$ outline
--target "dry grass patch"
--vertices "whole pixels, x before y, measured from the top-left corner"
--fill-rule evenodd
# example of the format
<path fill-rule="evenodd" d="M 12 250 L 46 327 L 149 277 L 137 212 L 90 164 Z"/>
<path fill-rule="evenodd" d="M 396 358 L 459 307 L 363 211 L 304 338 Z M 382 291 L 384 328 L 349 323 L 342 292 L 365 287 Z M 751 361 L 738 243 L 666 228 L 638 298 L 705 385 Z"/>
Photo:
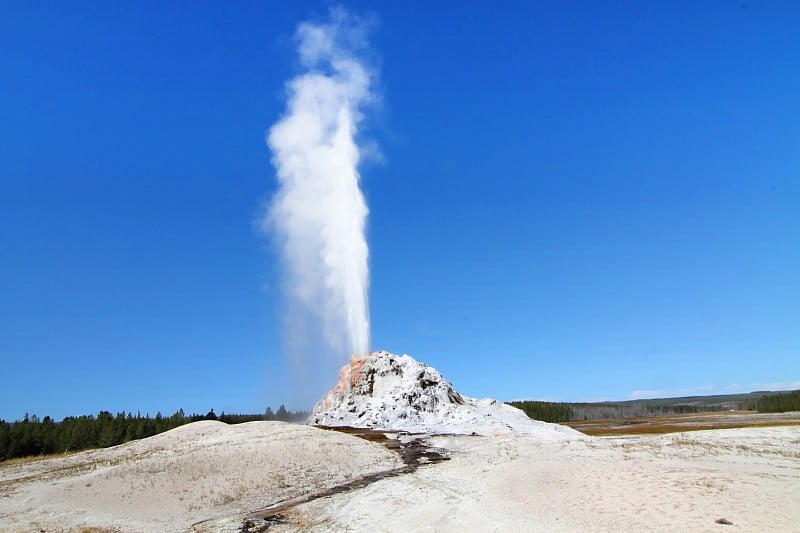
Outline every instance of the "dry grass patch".
<path fill-rule="evenodd" d="M 0 461 L 0 468 L 8 466 L 33 463 L 35 462 L 53 459 L 58 459 L 74 455 L 85 450 L 77 450 L 79 451 L 74 451 L 59 453 L 39 455 L 14 458 Z"/>
<path fill-rule="evenodd" d="M 679 432 L 724 429 L 751 428 L 785 426 L 795 426 L 800 425 L 800 413 L 783 413 L 770 416 L 761 413 L 741 411 L 737 412 L 724 412 L 678 415 L 642 417 L 619 419 L 568 422 L 564 424 L 590 436 L 621 436 L 665 434 Z"/>

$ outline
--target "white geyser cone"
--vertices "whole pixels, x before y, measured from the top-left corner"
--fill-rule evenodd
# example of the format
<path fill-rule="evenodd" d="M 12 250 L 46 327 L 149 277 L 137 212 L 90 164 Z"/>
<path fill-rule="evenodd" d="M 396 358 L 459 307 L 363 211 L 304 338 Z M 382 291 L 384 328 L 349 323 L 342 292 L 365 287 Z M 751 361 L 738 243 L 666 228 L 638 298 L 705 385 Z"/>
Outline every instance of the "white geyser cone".
<path fill-rule="evenodd" d="M 354 358 L 341 369 L 338 383 L 314 408 L 307 423 L 323 426 L 346 426 L 415 433 L 436 434 L 464 434 L 495 435 L 517 433 L 533 435 L 548 439 L 580 439 L 586 436 L 569 427 L 532 420 L 523 411 L 493 399 L 476 399 L 463 396 L 435 369 L 417 361 L 408 355 L 398 356 L 382 350 Z"/>

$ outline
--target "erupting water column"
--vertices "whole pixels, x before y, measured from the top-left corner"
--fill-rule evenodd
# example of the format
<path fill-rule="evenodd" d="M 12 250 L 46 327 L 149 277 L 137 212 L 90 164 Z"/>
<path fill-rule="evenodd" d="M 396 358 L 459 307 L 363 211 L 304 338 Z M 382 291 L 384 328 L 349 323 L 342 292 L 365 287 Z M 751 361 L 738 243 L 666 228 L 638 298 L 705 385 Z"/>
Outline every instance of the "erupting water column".
<path fill-rule="evenodd" d="M 265 226 L 275 235 L 280 246 L 285 269 L 285 289 L 291 302 L 320 319 L 324 340 L 334 353 L 366 354 L 370 347 L 370 329 L 368 303 L 368 248 L 365 236 L 365 228 L 368 209 L 359 186 L 358 166 L 362 153 L 355 139 L 364 106 L 377 100 L 371 89 L 374 73 L 358 56 L 366 50 L 365 25 L 341 9 L 334 9 L 325 23 L 302 23 L 297 30 L 300 60 L 305 72 L 287 83 L 288 100 L 286 113 L 268 132 L 267 143 L 272 152 L 279 188 L 272 202 Z"/>

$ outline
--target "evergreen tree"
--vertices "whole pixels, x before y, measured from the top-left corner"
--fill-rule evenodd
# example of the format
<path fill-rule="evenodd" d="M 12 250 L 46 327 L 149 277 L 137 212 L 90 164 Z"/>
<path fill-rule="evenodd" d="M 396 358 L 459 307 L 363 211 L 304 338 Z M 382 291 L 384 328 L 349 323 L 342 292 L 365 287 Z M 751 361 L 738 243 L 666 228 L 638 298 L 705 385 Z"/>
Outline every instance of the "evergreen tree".
<path fill-rule="evenodd" d="M 277 411 L 275 415 L 275 419 L 281 421 L 288 421 L 289 419 L 289 414 L 283 404 L 281 404 Z"/>
<path fill-rule="evenodd" d="M 8 457 L 8 450 L 10 439 L 10 424 L 4 420 L 0 419 L 0 462 Z"/>

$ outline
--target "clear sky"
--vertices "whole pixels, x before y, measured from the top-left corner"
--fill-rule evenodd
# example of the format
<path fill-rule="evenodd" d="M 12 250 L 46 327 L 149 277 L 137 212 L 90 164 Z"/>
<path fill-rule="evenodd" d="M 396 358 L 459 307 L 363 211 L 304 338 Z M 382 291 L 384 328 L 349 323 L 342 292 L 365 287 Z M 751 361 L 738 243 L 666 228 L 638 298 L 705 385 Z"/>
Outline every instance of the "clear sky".
<path fill-rule="evenodd" d="M 466 396 L 579 401 L 800 387 L 800 3 L 721 1 L 701 2 L 466 2 L 349 2 L 344 7 L 379 20 L 370 40 L 380 61 L 383 106 L 368 118 L 368 136 L 379 144 L 384 161 L 362 167 L 362 185 L 369 204 L 372 347 L 411 355 L 437 368 Z M 263 135 L 285 110 L 284 82 L 299 71 L 292 36 L 298 22 L 327 13 L 326 2 L 208 2 L 6 2 L 0 12 L 0 418 L 17 419 L 27 412 L 56 417 L 110 411 L 262 412 L 267 405 L 307 409 L 316 398 L 298 393 L 282 354 L 279 279 L 275 250 L 255 225 L 277 184 Z M 337 378 L 327 370 L 317 380 L 329 387 Z"/>

